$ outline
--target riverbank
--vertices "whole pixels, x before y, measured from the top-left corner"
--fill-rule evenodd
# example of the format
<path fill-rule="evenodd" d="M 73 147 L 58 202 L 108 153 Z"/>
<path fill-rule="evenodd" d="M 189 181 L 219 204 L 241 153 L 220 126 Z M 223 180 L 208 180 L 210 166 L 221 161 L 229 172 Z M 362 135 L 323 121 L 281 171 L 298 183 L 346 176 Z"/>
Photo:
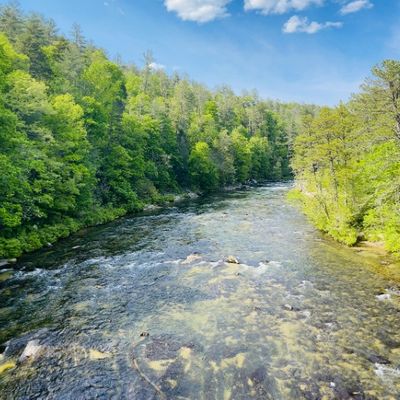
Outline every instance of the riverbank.
<path fill-rule="evenodd" d="M 385 244 L 381 242 L 360 241 L 354 246 L 349 248 L 353 251 L 360 257 L 367 257 L 377 262 L 375 264 L 375 269 L 378 270 L 382 274 L 395 281 L 400 286 L 400 259 L 389 252 L 385 248 Z"/>
<path fill-rule="evenodd" d="M 18 261 L 21 256 L 47 247 L 50 248 L 60 240 L 67 238 L 86 228 L 101 226 L 129 215 L 139 215 L 142 213 L 154 212 L 158 210 L 184 202 L 206 197 L 211 194 L 229 192 L 264 185 L 271 182 L 267 181 L 259 182 L 252 180 L 242 184 L 231 185 L 220 188 L 218 191 L 204 193 L 186 190 L 178 193 L 170 193 L 159 196 L 156 202 L 143 205 L 134 213 L 121 209 L 103 209 L 95 210 L 90 214 L 90 218 L 82 221 L 71 218 L 66 218 L 57 225 L 50 225 L 35 229 L 29 233 L 24 232 L 21 236 L 10 240 L 21 241 L 22 245 L 11 242 L 8 255 L 4 255 L 0 260 L 0 271 L 9 268 Z"/>
<path fill-rule="evenodd" d="M 308 207 L 307 201 L 315 198 L 314 195 L 305 191 L 297 181 L 294 188 L 290 190 L 287 196 L 289 202 L 301 209 L 304 214 L 315 227 L 342 245 L 352 248 L 357 252 L 368 252 L 382 258 L 382 264 L 400 263 L 400 253 L 388 250 L 385 241 L 380 241 L 366 240 L 364 233 L 354 227 L 348 227 L 348 235 L 343 236 L 332 233 L 332 230 L 326 228 L 324 224 L 313 215 L 314 209 Z"/>

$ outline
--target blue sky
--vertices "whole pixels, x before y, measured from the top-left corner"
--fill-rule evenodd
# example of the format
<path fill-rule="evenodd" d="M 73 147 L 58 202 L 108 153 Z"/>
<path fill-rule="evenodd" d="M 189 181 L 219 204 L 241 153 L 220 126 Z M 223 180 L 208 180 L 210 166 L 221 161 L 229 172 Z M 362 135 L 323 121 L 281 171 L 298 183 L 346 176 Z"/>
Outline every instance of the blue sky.
<path fill-rule="evenodd" d="M 74 21 L 80 24 L 86 36 L 99 46 L 105 49 L 112 58 L 119 54 L 126 61 L 141 65 L 144 51 L 152 50 L 158 64 L 171 74 L 175 69 L 212 88 L 226 83 L 239 93 L 245 89 L 256 89 L 261 97 L 293 101 L 332 105 L 349 98 L 368 74 L 372 66 L 386 58 L 400 58 L 400 1 L 396 0 L 123 0 L 19 0 L 21 7 L 27 11 L 36 11 L 55 20 L 63 33 L 68 33 Z"/>

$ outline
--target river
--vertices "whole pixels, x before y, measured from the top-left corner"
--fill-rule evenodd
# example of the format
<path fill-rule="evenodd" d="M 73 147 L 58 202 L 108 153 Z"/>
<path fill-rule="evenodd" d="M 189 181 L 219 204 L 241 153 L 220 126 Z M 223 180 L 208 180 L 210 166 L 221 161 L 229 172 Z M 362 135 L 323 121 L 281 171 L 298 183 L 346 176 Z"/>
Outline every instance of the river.
<path fill-rule="evenodd" d="M 125 218 L 107 225 L 88 229 L 45 250 L 23 257 L 12 270 L 0 273 L 0 343 L 9 342 L 1 347 L 0 365 L 9 365 L 0 375 L 0 398 L 5 399 L 225 399 L 400 399 L 400 294 L 392 273 L 397 267 L 382 265 L 381 259 L 372 252 L 345 248 L 329 239 L 312 227 L 298 209 L 285 201 L 290 184 L 274 184 L 190 202 L 156 212 Z M 28 342 L 35 344 L 37 352 L 24 362 L 17 361 Z M 223 262 L 229 256 L 235 256 L 241 264 Z"/>

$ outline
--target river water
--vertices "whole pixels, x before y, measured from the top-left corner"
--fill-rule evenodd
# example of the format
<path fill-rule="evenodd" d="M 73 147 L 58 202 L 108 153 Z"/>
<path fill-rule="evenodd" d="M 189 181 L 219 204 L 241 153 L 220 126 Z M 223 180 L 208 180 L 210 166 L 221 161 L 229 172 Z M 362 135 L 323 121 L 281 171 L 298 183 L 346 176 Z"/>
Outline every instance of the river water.
<path fill-rule="evenodd" d="M 285 201 L 289 185 L 274 184 L 192 202 L 151 214 L 125 218 L 105 226 L 89 229 L 48 249 L 23 258 L 13 271 L 0 273 L 0 343 L 9 342 L 0 348 L 0 399 L 233 399 L 400 399 L 400 297 L 394 277 L 396 266 L 382 265 L 381 259 L 371 252 L 344 248 L 317 232 L 296 208 Z M 25 361 L 17 362 L 26 345 L 33 342 L 38 351 Z M 237 257 L 241 264 L 223 262 L 231 255 Z"/>

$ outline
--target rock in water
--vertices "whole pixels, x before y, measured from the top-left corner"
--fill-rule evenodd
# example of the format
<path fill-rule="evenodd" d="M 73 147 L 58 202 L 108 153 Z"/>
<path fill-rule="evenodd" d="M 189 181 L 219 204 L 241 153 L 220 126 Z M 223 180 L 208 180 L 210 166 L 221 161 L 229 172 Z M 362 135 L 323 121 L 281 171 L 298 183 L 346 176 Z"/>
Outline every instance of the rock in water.
<path fill-rule="evenodd" d="M 182 264 L 187 265 L 185 264 L 189 264 L 193 262 L 201 259 L 202 257 L 198 254 L 200 253 L 194 253 L 190 255 L 183 261 L 182 260 Z"/>
<path fill-rule="evenodd" d="M 229 256 L 226 260 L 227 263 L 232 264 L 240 264 L 239 260 L 237 258 L 233 256 Z"/>
<path fill-rule="evenodd" d="M 27 343 L 27 344 L 23 352 L 19 358 L 19 360 L 18 358 L 19 363 L 23 363 L 27 361 L 32 361 L 37 358 L 40 353 L 42 349 L 42 346 L 40 345 L 38 340 L 32 340 Z"/>
<path fill-rule="evenodd" d="M 10 264 L 14 264 L 18 261 L 17 260 L 16 258 L 13 258 L 9 259 L 0 259 L 0 267 L 5 267 L 9 265 Z"/>
<path fill-rule="evenodd" d="M 385 294 L 381 294 L 374 297 L 376 297 L 378 301 L 383 301 L 392 299 L 391 298 L 391 294 L 389 293 L 383 293 Z"/>
<path fill-rule="evenodd" d="M 192 192 L 188 192 L 186 195 L 188 199 L 195 199 L 199 198 L 199 195 L 196 193 Z"/>

